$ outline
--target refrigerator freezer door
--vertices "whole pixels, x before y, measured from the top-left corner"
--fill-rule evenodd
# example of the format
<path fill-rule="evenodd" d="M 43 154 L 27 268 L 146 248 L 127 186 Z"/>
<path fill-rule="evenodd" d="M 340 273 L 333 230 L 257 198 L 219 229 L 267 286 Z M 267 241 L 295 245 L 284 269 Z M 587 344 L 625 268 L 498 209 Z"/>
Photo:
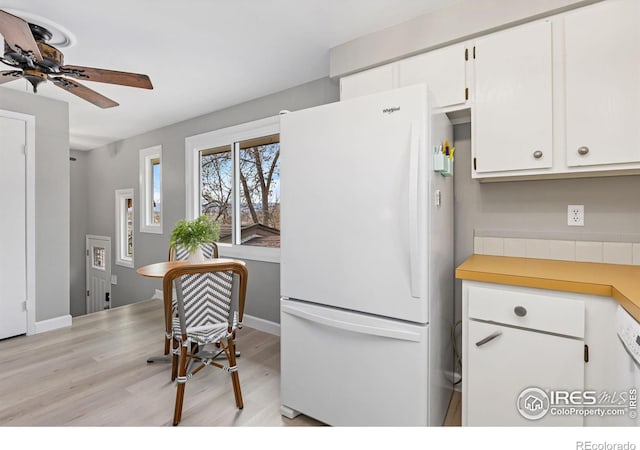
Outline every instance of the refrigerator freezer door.
<path fill-rule="evenodd" d="M 283 300 L 281 304 L 281 397 L 282 405 L 333 426 L 429 426 L 428 391 L 428 325 L 409 324 L 405 322 L 343 311 L 302 302 Z M 433 418 L 441 426 L 443 418 Z"/>
<path fill-rule="evenodd" d="M 427 176 L 431 151 L 427 152 L 427 91 L 425 85 L 417 85 L 283 115 L 281 125 L 281 293 L 285 297 L 421 323 L 428 323 L 427 248 L 429 190 Z"/>

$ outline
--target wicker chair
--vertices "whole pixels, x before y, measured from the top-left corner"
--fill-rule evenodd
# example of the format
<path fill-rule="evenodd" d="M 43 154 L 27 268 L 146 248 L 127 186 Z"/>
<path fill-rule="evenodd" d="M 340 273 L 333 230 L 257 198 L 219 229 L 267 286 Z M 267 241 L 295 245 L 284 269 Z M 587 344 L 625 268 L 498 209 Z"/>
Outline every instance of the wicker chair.
<path fill-rule="evenodd" d="M 244 262 L 233 260 L 221 260 L 205 263 L 176 267 L 165 274 L 163 282 L 165 309 L 171 301 L 171 287 L 175 287 L 177 316 L 168 316 L 165 321 L 167 335 L 177 344 L 174 353 L 172 372 L 177 372 L 177 390 L 173 425 L 178 425 L 181 419 L 185 385 L 188 380 L 206 366 L 216 367 L 230 373 L 237 407 L 242 410 L 243 402 L 236 362 L 234 340 L 236 332 L 242 322 L 247 284 L 248 273 Z M 224 354 L 229 365 L 222 364 L 215 359 Z M 213 351 L 205 351 L 205 346 L 213 343 Z"/>

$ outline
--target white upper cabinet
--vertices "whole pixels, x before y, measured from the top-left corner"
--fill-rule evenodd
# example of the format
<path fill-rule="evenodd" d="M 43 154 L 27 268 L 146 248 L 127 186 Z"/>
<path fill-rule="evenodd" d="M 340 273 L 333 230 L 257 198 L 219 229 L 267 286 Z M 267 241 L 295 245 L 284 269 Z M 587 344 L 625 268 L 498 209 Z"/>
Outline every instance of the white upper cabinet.
<path fill-rule="evenodd" d="M 361 72 L 341 78 L 340 83 L 340 99 L 344 100 L 395 88 L 404 87 L 420 83 L 426 83 L 431 93 L 434 107 L 453 109 L 465 107 L 466 73 L 465 50 L 464 45 L 460 44 L 436 50 L 379 67 Z"/>
<path fill-rule="evenodd" d="M 565 17 L 566 123 L 566 157 L 568 166 L 585 166 L 636 162 L 640 160 L 640 0 L 610 0 L 567 13 Z"/>
<path fill-rule="evenodd" d="M 475 97 L 472 113 L 474 158 L 477 173 L 530 169 L 551 168 L 553 163 L 552 153 L 552 42 L 551 23 L 546 20 L 498 32 L 479 39 L 475 43 Z"/>
<path fill-rule="evenodd" d="M 465 49 L 464 45 L 456 45 L 436 50 L 417 56 L 403 60 L 398 62 L 398 86 L 402 87 L 426 82 L 432 94 L 433 104 L 437 107 L 444 107 L 456 105 L 461 105 L 465 103 L 466 76 Z"/>
<path fill-rule="evenodd" d="M 396 64 L 387 65 L 361 72 L 341 78 L 340 83 L 340 99 L 345 100 L 375 93 L 395 88 L 396 86 Z"/>

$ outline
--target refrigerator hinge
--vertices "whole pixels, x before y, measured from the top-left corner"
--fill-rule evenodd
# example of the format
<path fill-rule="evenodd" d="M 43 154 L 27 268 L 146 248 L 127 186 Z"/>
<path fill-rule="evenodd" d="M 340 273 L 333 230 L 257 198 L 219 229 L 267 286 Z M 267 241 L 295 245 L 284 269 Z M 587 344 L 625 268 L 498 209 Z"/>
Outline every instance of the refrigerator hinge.
<path fill-rule="evenodd" d="M 584 361 L 585 363 L 589 362 L 589 349 L 588 345 L 585 344 L 584 347 Z"/>
<path fill-rule="evenodd" d="M 474 156 L 473 161 L 473 166 L 474 170 L 477 170 L 477 160 Z"/>
<path fill-rule="evenodd" d="M 465 48 L 465 61 L 468 61 L 468 50 L 469 49 Z"/>

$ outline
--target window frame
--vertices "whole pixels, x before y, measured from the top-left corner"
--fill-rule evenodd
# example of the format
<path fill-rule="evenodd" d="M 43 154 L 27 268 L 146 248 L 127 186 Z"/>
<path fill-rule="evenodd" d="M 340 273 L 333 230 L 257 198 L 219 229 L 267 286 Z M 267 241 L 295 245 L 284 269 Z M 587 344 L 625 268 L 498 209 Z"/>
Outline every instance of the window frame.
<path fill-rule="evenodd" d="M 116 253 L 115 264 L 123 267 L 134 268 L 135 248 L 135 207 L 134 188 L 127 189 L 119 189 L 115 191 L 115 210 L 116 246 L 115 244 Z M 126 200 L 131 199 L 133 203 L 132 212 L 132 219 L 133 223 L 132 230 L 132 245 L 134 249 L 131 258 L 126 253 L 127 243 L 126 222 L 127 218 L 126 213 Z"/>
<path fill-rule="evenodd" d="M 140 194 L 140 233 L 146 233 L 163 234 L 163 191 L 162 187 L 163 183 L 163 178 L 162 145 L 158 145 L 139 150 L 139 172 Z M 160 219 L 160 224 L 154 224 L 152 219 L 153 215 L 154 187 L 153 183 L 154 179 L 153 174 L 153 161 L 157 159 L 160 161 L 160 196 L 161 200 Z"/>
<path fill-rule="evenodd" d="M 235 174 L 239 173 L 239 160 L 234 154 L 235 150 L 235 143 L 261 137 L 280 133 L 280 115 L 270 117 L 192 136 L 185 138 L 185 203 L 186 207 L 185 216 L 189 221 L 197 218 L 200 213 L 200 151 L 230 145 L 232 153 Z M 257 261 L 280 263 L 280 248 L 256 247 L 247 245 L 220 243 L 218 245 L 221 256 L 244 258 Z M 232 203 L 234 208 L 240 204 L 240 178 L 234 175 L 233 182 Z M 235 220 L 234 229 L 234 237 L 239 231 L 240 223 Z"/>

